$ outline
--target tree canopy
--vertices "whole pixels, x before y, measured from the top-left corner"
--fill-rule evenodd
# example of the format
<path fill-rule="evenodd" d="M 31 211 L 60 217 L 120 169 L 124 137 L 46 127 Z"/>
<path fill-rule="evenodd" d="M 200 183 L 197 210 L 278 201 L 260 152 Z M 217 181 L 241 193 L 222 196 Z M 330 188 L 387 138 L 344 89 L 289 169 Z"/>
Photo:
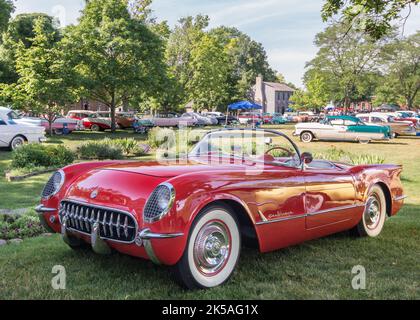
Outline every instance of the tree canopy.
<path fill-rule="evenodd" d="M 63 40 L 69 61 L 77 71 L 86 96 L 101 102 L 110 107 L 112 122 L 112 131 L 115 131 L 115 111 L 117 106 L 128 103 L 133 99 L 142 95 L 146 92 L 153 96 L 155 88 L 159 86 L 165 76 L 165 69 L 162 42 L 159 36 L 150 30 L 144 22 L 131 16 L 125 0 L 90 0 L 83 11 L 78 26 L 70 27 Z"/>
<path fill-rule="evenodd" d="M 7 29 L 8 24 L 10 17 L 14 10 L 13 0 L 0 0 L 0 33 L 1 33 Z"/>
<path fill-rule="evenodd" d="M 411 13 L 412 7 L 419 4 L 420 0 L 350 0 L 346 1 L 342 0 L 326 0 L 322 10 L 322 17 L 325 22 L 337 15 L 340 15 L 341 19 L 344 24 L 349 25 L 361 31 L 368 33 L 373 39 L 379 39 L 387 34 L 393 27 L 393 23 L 398 19 L 402 19 L 404 23 Z"/>
<path fill-rule="evenodd" d="M 7 85 L 3 85 L 3 92 L 15 105 L 19 105 L 21 109 L 37 113 L 46 118 L 49 122 L 51 131 L 51 125 L 60 111 L 67 102 L 71 102 L 75 97 L 69 89 L 69 84 L 73 79 L 71 72 L 66 68 L 64 60 L 62 58 L 62 52 L 56 41 L 56 31 L 52 30 L 48 30 L 47 26 L 49 22 L 45 17 L 40 17 L 35 20 L 33 31 L 34 36 L 31 39 L 31 46 L 27 47 L 21 40 L 17 45 L 16 50 L 16 70 L 19 77 L 18 82 Z"/>

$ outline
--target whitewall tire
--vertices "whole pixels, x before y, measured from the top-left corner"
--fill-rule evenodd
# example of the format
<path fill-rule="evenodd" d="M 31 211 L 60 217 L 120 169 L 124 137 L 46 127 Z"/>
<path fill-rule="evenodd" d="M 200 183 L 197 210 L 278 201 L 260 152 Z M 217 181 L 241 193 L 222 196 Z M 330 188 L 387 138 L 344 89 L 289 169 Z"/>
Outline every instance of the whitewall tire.
<path fill-rule="evenodd" d="M 22 136 L 15 136 L 10 143 L 10 148 L 12 151 L 15 150 L 25 144 L 26 142 L 25 138 Z"/>
<path fill-rule="evenodd" d="M 305 143 L 309 143 L 313 141 L 314 137 L 312 133 L 307 131 L 303 132 L 302 132 L 300 136 L 301 141 Z"/>
<path fill-rule="evenodd" d="M 382 189 L 379 185 L 374 185 L 369 192 L 364 212 L 363 211 L 362 219 L 356 227 L 357 235 L 362 236 L 374 237 L 378 236 L 381 232 L 383 228 L 386 218 L 386 199 L 384 193 Z"/>
<path fill-rule="evenodd" d="M 101 130 L 102 129 L 98 126 L 100 125 L 94 124 L 91 126 L 91 130 L 97 132 Z"/>
<path fill-rule="evenodd" d="M 239 223 L 229 207 L 221 205 L 215 205 L 207 208 L 196 217 L 191 227 L 189 237 L 184 253 L 181 259 L 175 267 L 175 275 L 180 284 L 190 289 L 202 289 L 216 287 L 226 282 L 232 274 L 236 266 L 239 259 L 241 246 L 241 238 L 239 228 Z"/>

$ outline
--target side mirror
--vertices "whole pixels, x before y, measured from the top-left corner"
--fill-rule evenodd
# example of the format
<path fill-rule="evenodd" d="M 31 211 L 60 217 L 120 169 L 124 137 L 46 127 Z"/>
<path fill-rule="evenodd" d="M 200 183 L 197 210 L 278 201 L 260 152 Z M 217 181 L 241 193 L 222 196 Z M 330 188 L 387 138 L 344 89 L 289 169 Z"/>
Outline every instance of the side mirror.
<path fill-rule="evenodd" d="M 305 164 L 309 164 L 313 161 L 313 157 L 311 153 L 307 152 L 305 152 L 301 154 L 301 161 Z"/>

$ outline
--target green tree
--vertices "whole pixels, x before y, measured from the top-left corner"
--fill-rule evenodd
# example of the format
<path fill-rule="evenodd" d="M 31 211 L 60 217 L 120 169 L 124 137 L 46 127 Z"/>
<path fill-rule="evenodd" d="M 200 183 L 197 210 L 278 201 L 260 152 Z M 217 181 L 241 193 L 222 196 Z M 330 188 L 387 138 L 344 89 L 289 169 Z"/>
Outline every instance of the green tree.
<path fill-rule="evenodd" d="M 257 76 L 262 75 L 265 81 L 276 81 L 276 72 L 270 68 L 267 58 L 267 55 L 261 43 L 254 41 L 247 35 L 235 28 L 221 26 L 210 31 L 209 33 L 217 38 L 220 43 L 224 46 L 229 58 L 230 69 L 228 79 L 230 100 L 225 102 L 228 103 L 239 100 L 247 99 L 251 88 L 254 84 Z"/>
<path fill-rule="evenodd" d="M 31 40 L 32 44 L 28 49 L 21 40 L 16 49 L 16 68 L 19 78 L 16 83 L 2 86 L 4 95 L 7 95 L 14 105 L 26 110 L 36 113 L 48 120 L 50 133 L 52 135 L 52 124 L 55 120 L 57 115 L 62 109 L 64 104 L 74 99 L 73 93 L 69 88 L 68 84 L 73 78 L 71 71 L 66 68 L 66 64 L 62 57 L 62 51 L 55 40 L 56 35 L 54 31 L 50 32 L 46 32 L 46 26 L 48 22 L 45 18 L 41 17 L 35 21 L 34 30 L 34 36 Z"/>
<path fill-rule="evenodd" d="M 309 110 L 312 108 L 311 103 L 310 96 L 309 92 L 299 89 L 294 92 L 294 94 L 290 97 L 290 101 L 292 102 L 291 108 L 294 110 L 304 111 Z"/>
<path fill-rule="evenodd" d="M 166 60 L 168 65 L 171 78 L 176 81 L 176 88 L 174 93 L 177 97 L 177 99 L 181 105 L 185 105 L 188 101 L 189 97 L 187 90 L 189 86 L 193 72 L 191 64 L 192 60 L 191 54 L 194 47 L 205 34 L 204 28 L 208 27 L 209 19 L 207 16 L 199 15 L 195 17 L 190 16 L 181 18 L 170 35 L 167 43 L 166 52 Z"/>
<path fill-rule="evenodd" d="M 87 4 L 82 13 L 79 24 L 69 29 L 63 41 L 65 46 L 69 61 L 78 72 L 87 96 L 91 98 L 102 102 L 111 109 L 112 131 L 116 130 L 115 115 L 116 107 L 131 101 L 137 101 L 147 93 L 153 96 L 156 92 L 156 88 L 162 83 L 166 76 L 163 52 L 164 50 L 161 38 L 149 28 L 147 24 L 131 15 L 126 0 L 91 0 Z"/>
<path fill-rule="evenodd" d="M 22 43 L 25 48 L 29 48 L 32 44 L 35 35 L 34 30 L 35 21 L 39 18 L 44 18 L 45 24 L 44 23 L 45 32 L 48 33 L 54 34 L 54 41 L 57 42 L 60 40 L 61 36 L 54 18 L 42 13 L 30 13 L 26 14 L 20 14 L 10 21 L 6 31 L 3 33 L 0 48 L 0 83 L 16 83 L 18 76 L 15 66 L 15 60 L 16 48 Z"/>
<path fill-rule="evenodd" d="M 326 0 L 326 1 L 322 9 L 322 17 L 324 21 L 327 21 L 338 15 L 342 16 L 342 21 L 347 25 L 351 24 L 352 26 L 357 28 L 363 32 L 367 32 L 373 39 L 378 39 L 386 35 L 390 31 L 392 30 L 392 23 L 398 19 L 407 19 L 411 13 L 412 7 L 420 3 L 420 0 L 351 0 L 347 1 L 341 0 Z M 404 10 L 408 8 L 408 13 L 405 13 L 405 17 L 402 17 Z"/>
<path fill-rule="evenodd" d="M 192 69 L 191 79 L 188 83 L 187 87 L 189 99 L 194 101 L 194 106 L 199 109 L 208 108 L 215 109 L 220 106 L 226 101 L 228 84 L 227 80 L 229 72 L 229 63 L 227 54 L 216 38 L 210 35 L 206 34 L 200 40 L 193 48 L 191 52 L 191 71 Z"/>
<path fill-rule="evenodd" d="M 377 71 L 379 64 L 381 51 L 383 46 L 388 40 L 386 37 L 379 41 L 374 41 L 364 33 L 353 29 L 348 30 L 347 27 L 341 24 L 336 24 L 326 28 L 326 30 L 316 35 L 315 44 L 320 48 L 315 58 L 308 63 L 305 77 L 305 81 L 317 74 L 321 75 L 325 81 L 332 100 L 341 101 L 346 109 L 350 106 L 351 101 L 358 100 L 360 86 L 363 82 L 365 77 Z"/>
<path fill-rule="evenodd" d="M 324 78 L 319 74 L 313 74 L 310 79 L 306 82 L 307 91 L 298 90 L 294 93 L 290 99 L 293 103 L 293 108 L 297 110 L 319 110 L 323 107 L 325 107 L 330 100 L 330 95 L 329 91 L 328 86 Z"/>
<path fill-rule="evenodd" d="M 406 104 L 409 109 L 413 108 L 420 89 L 420 31 L 417 31 L 416 33 L 406 38 L 400 39 L 396 39 L 384 48 L 383 61 L 383 65 L 385 72 L 385 79 L 384 84 L 378 91 L 377 101 L 381 98 L 391 99 L 388 101 L 383 101 L 388 103 L 397 101 Z"/>
<path fill-rule="evenodd" d="M 6 30 L 10 17 L 14 10 L 15 9 L 12 0 L 0 0 L 0 34 Z"/>

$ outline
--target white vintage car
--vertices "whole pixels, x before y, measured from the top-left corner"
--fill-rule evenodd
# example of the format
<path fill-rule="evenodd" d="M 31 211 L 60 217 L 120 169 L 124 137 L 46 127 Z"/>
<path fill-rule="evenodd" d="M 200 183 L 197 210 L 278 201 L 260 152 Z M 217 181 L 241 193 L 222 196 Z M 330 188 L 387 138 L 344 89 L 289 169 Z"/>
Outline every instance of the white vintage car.
<path fill-rule="evenodd" d="M 0 147 L 8 147 L 9 149 L 14 150 L 25 143 L 39 143 L 45 141 L 45 128 L 40 126 L 15 122 L 15 114 L 10 108 L 0 107 Z"/>
<path fill-rule="evenodd" d="M 388 126 L 367 125 L 357 118 L 350 116 L 327 116 L 326 118 L 318 123 L 308 122 L 310 123 L 298 123 L 295 127 L 294 135 L 299 136 L 302 142 L 309 143 L 316 139 L 318 140 L 351 141 L 356 141 L 362 143 L 368 143 L 374 140 L 389 140 L 392 136 L 392 129 Z"/>

